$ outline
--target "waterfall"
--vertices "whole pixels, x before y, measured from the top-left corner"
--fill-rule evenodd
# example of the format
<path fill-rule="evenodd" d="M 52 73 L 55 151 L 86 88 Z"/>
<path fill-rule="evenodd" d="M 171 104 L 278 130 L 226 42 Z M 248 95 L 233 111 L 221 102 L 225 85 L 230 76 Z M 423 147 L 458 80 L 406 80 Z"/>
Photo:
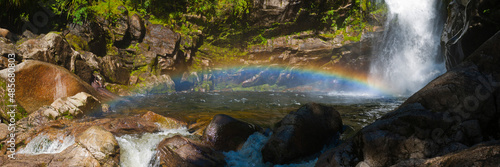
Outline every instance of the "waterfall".
<path fill-rule="evenodd" d="M 445 66 L 440 49 L 440 39 L 444 22 L 443 14 L 440 13 L 443 5 L 441 0 L 422 0 L 418 1 L 410 0 L 385 0 L 389 10 L 382 42 L 375 47 L 373 59 L 370 69 L 370 81 L 380 84 L 388 89 L 392 94 L 409 95 L 417 91 L 438 76 L 445 72 Z"/>

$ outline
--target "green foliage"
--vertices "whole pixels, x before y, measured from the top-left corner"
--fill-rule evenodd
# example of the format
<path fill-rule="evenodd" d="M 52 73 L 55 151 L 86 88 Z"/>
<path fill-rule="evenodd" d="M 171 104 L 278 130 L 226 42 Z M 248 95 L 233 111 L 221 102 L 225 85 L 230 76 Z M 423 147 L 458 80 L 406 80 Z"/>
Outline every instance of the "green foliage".
<path fill-rule="evenodd" d="M 206 43 L 200 47 L 196 55 L 208 58 L 217 63 L 216 65 L 228 65 L 232 63 L 237 62 L 242 58 L 246 58 L 247 52 L 240 50 L 242 49 L 234 48 L 220 47 L 209 44 Z"/>
<path fill-rule="evenodd" d="M 83 24 L 83 22 L 87 20 L 94 11 L 90 8 L 91 4 L 86 0 L 49 0 L 48 3 L 52 5 L 50 6 L 52 10 L 55 14 L 62 15 L 66 14 L 68 18 L 73 20 L 73 22 L 79 24 Z"/>

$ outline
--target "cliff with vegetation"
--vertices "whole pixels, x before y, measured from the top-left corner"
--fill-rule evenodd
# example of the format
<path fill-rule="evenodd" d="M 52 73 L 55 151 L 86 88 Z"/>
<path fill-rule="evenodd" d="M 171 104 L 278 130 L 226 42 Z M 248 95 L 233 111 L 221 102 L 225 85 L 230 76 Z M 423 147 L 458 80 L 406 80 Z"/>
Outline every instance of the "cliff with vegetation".
<path fill-rule="evenodd" d="M 28 1 L 18 1 L 10 0 L 0 5 L 8 9 L 0 18 L 1 26 L 10 30 L 14 35 L 10 45 L 19 54 L 20 59 L 39 59 L 35 57 L 26 57 L 26 50 L 17 49 L 33 38 L 40 38 L 49 33 L 56 33 L 68 47 L 63 49 L 78 51 L 78 56 L 69 55 L 53 63 L 64 66 L 89 83 L 93 75 L 101 75 L 107 83 L 107 88 L 121 95 L 139 93 L 163 93 L 171 91 L 205 91 L 237 87 L 241 88 L 242 82 L 258 76 L 259 72 L 240 74 L 231 73 L 222 69 L 228 67 L 277 65 L 289 70 L 295 67 L 309 67 L 319 70 L 331 70 L 340 69 L 354 73 L 366 73 L 368 69 L 372 44 L 375 36 L 381 31 L 386 9 L 383 3 L 373 1 L 347 0 L 338 1 L 326 0 L 307 1 L 255 0 L 227 0 L 223 1 L 203 0 L 165 1 L 148 0 L 144 1 L 126 0 L 93 1 L 65 0 L 41 1 L 35 5 Z M 219 75 L 228 73 L 240 76 L 237 83 L 219 79 L 226 77 Z M 280 87 L 274 81 L 265 81 L 268 86 Z M 252 84 L 259 87 L 264 84 Z M 216 84 L 223 85 L 216 89 Z"/>

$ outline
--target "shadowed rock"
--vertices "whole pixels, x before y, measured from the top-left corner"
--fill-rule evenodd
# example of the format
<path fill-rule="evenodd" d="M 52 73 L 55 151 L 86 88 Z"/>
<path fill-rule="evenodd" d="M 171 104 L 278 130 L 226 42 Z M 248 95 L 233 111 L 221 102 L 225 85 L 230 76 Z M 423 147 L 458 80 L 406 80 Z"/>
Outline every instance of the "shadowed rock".
<path fill-rule="evenodd" d="M 263 160 L 266 162 L 271 162 L 275 164 L 285 164 L 293 161 L 313 154 L 318 152 L 336 136 L 338 139 L 338 135 L 342 130 L 342 121 L 339 113 L 333 108 L 314 103 L 309 103 L 294 112 L 291 112 L 277 124 L 276 128 L 273 132 L 273 134 L 262 150 Z"/>
<path fill-rule="evenodd" d="M 258 131 L 260 131 L 263 129 L 258 126 L 241 121 L 233 118 L 227 115 L 221 114 L 215 116 L 207 127 L 203 136 L 204 142 L 205 142 L 213 146 L 216 150 L 227 151 L 239 149 L 245 142 L 250 135 Z"/>
<path fill-rule="evenodd" d="M 445 167 L 459 166 L 498 166 L 500 163 L 500 142 L 498 141 L 482 144 L 481 144 L 459 152 L 453 153 L 447 155 L 429 159 L 424 160 L 418 159 L 412 159 L 401 162 L 393 166 L 403 166 L 426 167 L 440 167 L 447 166 Z"/>

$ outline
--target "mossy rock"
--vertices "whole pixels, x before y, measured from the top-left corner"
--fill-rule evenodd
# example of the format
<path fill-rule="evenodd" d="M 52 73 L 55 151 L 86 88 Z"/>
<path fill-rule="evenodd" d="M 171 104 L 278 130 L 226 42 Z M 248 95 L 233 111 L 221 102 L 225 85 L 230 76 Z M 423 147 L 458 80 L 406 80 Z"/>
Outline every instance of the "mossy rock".
<path fill-rule="evenodd" d="M 78 36 L 70 33 L 68 33 L 65 37 L 66 41 L 77 51 L 83 51 L 81 50 L 88 51 L 89 49 L 88 44 L 85 40 Z"/>

